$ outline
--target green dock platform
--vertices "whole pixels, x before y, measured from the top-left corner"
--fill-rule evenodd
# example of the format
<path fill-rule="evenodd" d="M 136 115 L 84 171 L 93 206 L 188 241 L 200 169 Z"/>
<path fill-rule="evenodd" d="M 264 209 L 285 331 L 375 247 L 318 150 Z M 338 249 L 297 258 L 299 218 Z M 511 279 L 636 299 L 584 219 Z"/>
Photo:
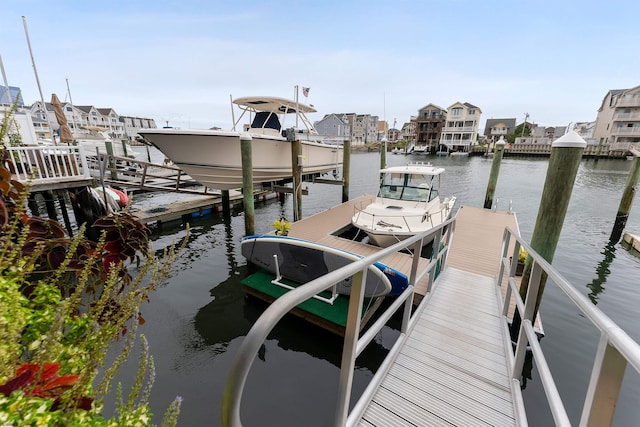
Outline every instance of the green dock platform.
<path fill-rule="evenodd" d="M 325 329 L 343 336 L 345 329 L 347 318 L 349 300 L 348 296 L 341 295 L 331 304 L 313 298 L 303 302 L 294 308 L 291 313 Z M 270 303 L 288 292 L 288 289 L 272 284 L 271 281 L 275 278 L 272 273 L 261 270 L 242 280 L 244 292 Z M 384 297 L 364 298 L 361 326 L 364 327 L 381 303 Z M 281 282 L 293 287 L 301 286 L 300 284 L 280 278 Z M 326 298 L 331 298 L 331 293 L 327 291 L 319 295 Z"/>

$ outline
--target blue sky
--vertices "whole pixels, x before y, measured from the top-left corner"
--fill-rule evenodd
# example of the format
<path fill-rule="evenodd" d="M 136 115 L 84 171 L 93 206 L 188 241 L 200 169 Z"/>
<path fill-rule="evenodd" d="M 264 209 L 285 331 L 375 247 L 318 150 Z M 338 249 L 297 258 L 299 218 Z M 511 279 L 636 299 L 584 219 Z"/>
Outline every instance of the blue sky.
<path fill-rule="evenodd" d="M 595 120 L 600 103 L 608 90 L 640 86 L 640 31 L 638 25 L 640 4 L 637 0 L 583 1 L 472 0 L 318 1 L 191 1 L 135 0 L 102 2 L 16 0 L 3 2 L 0 30 L 0 53 L 10 85 L 22 87 L 24 101 L 29 104 L 40 99 L 28 49 L 22 17 L 26 18 L 29 37 L 45 101 L 54 93 L 68 101 L 66 78 L 74 104 L 113 108 L 120 114 L 155 118 L 158 125 L 204 128 L 215 126 L 231 128 L 230 97 L 265 95 L 293 98 L 294 85 L 310 87 L 309 98 L 299 97 L 319 110 L 310 119 L 319 121 L 326 113 L 347 112 L 376 115 L 399 127 L 430 102 L 445 108 L 458 101 L 472 103 L 482 109 L 481 129 L 489 118 L 515 117 L 520 123 L 528 112 L 532 121 L 545 126 L 564 126 L 571 122 Z"/>

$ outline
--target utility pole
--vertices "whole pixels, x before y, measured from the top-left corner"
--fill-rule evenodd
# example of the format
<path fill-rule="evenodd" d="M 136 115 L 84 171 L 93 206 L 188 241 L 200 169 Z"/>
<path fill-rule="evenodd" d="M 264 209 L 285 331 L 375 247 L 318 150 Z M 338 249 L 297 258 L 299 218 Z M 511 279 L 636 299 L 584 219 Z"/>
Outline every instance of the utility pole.
<path fill-rule="evenodd" d="M 527 120 L 529 116 L 529 113 L 525 113 L 525 118 L 522 129 L 521 134 L 521 138 L 524 137 L 525 128 L 527 123 Z"/>

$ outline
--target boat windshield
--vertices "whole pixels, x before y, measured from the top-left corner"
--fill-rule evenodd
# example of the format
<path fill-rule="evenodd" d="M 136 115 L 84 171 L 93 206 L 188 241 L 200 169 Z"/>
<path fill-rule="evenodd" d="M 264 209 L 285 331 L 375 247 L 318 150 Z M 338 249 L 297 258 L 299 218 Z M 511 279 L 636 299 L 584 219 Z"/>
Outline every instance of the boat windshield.
<path fill-rule="evenodd" d="M 432 200 L 437 197 L 438 193 L 437 189 L 433 187 L 433 176 L 427 176 L 416 174 L 395 174 L 385 174 L 382 180 L 379 193 L 379 197 L 390 199 L 399 200 L 421 202 L 427 202 Z"/>
<path fill-rule="evenodd" d="M 259 111 L 261 112 L 256 112 L 255 117 L 250 127 L 254 129 L 267 128 L 274 129 L 277 131 L 281 131 L 281 125 L 277 114 L 271 112 L 263 111 Z"/>

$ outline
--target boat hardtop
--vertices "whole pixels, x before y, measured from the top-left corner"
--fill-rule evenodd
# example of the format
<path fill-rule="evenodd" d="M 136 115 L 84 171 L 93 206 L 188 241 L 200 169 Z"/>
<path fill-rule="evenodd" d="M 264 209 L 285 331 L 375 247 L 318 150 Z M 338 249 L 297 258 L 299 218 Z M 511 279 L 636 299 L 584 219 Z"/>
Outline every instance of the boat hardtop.
<path fill-rule="evenodd" d="M 388 167 L 380 170 L 380 172 L 385 174 L 390 173 L 406 174 L 427 175 L 436 176 L 441 174 L 446 170 L 441 167 L 435 167 L 428 163 L 410 163 L 403 166 L 398 166 Z"/>
<path fill-rule="evenodd" d="M 294 101 L 278 97 L 256 96 L 238 98 L 232 101 L 241 109 L 252 112 L 263 112 L 290 113 L 294 113 L 297 111 L 304 113 L 313 113 L 318 111 L 310 106 Z"/>
<path fill-rule="evenodd" d="M 258 132 L 264 135 L 278 135 L 286 137 L 284 122 L 286 114 L 295 114 L 301 123 L 304 131 L 293 129 L 297 133 L 304 133 L 317 137 L 317 132 L 305 114 L 318 111 L 312 107 L 293 100 L 278 97 L 256 96 L 245 97 L 237 98 L 231 102 L 239 107 L 242 112 L 237 120 L 234 121 L 233 130 L 235 131 L 240 122 L 246 113 L 253 114 L 254 116 L 250 126 L 247 130 L 251 133 Z M 296 119 L 295 128 L 299 124 Z"/>

